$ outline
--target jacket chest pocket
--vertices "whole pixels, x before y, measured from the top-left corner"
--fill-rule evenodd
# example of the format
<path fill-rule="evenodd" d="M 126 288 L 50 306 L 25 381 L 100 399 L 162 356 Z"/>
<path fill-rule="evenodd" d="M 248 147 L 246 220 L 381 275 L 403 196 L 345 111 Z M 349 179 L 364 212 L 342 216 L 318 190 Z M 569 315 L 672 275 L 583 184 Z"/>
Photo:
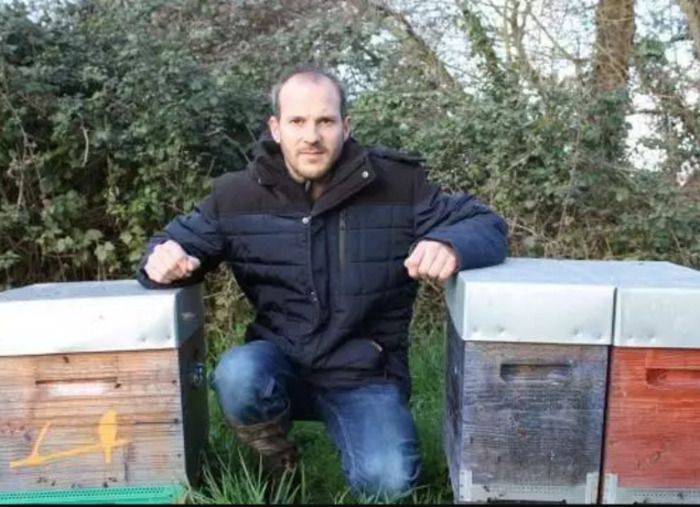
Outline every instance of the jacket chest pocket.
<path fill-rule="evenodd" d="M 342 277 L 346 270 L 347 260 L 346 235 L 347 227 L 347 211 L 344 210 L 339 213 L 338 236 L 339 267 L 342 279 Z"/>
<path fill-rule="evenodd" d="M 379 293 L 392 288 L 404 281 L 404 270 L 403 264 L 414 238 L 412 218 L 409 207 L 389 206 L 368 206 L 348 209 L 340 212 L 338 218 L 338 262 L 340 274 L 340 290 L 342 294 L 361 295 Z"/>
<path fill-rule="evenodd" d="M 307 270 L 308 258 L 308 225 L 303 216 L 265 215 L 245 215 L 235 217 L 224 231 L 227 236 L 229 250 L 231 254 L 231 261 L 239 266 L 243 275 L 251 274 L 255 282 L 272 283 L 278 285 L 282 279 L 287 285 L 298 279 L 301 272 Z"/>

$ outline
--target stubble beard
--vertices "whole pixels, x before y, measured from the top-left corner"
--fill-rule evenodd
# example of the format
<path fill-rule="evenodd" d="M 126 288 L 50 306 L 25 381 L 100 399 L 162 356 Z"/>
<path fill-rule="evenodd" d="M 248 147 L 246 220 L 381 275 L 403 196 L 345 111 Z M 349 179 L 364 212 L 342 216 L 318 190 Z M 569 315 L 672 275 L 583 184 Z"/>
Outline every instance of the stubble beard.
<path fill-rule="evenodd" d="M 315 164 L 306 164 L 303 160 L 304 157 L 303 150 L 297 152 L 296 157 L 297 162 L 296 167 L 292 167 L 293 174 L 299 179 L 303 179 L 303 181 L 316 182 L 323 182 L 327 180 L 331 173 L 331 169 L 339 157 L 340 150 L 336 153 L 330 153 L 327 148 L 318 146 L 310 149 L 317 149 L 323 152 L 318 155 L 322 160 Z"/>

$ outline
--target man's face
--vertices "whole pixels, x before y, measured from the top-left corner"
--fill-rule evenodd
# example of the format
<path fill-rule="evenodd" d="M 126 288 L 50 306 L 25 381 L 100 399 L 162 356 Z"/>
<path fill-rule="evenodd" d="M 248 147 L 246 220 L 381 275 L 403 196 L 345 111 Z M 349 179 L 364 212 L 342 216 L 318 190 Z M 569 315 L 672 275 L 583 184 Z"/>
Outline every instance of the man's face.
<path fill-rule="evenodd" d="M 272 116 L 268 122 L 273 138 L 280 144 L 287 168 L 292 178 L 299 182 L 306 180 L 321 180 L 339 157 L 343 145 L 350 133 L 348 117 L 342 118 L 340 112 L 340 96 L 330 80 L 322 77 L 302 75 L 294 76 L 284 84 L 279 93 L 279 118 Z"/>

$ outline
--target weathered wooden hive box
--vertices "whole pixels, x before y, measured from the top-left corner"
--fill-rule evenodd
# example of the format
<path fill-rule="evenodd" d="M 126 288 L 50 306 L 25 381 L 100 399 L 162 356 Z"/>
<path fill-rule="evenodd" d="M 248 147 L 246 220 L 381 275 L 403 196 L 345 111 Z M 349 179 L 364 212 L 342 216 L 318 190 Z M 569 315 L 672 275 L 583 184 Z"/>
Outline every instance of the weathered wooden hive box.
<path fill-rule="evenodd" d="M 0 503 L 32 502 L 94 503 L 163 502 L 175 500 L 184 486 L 197 478 L 202 450 L 207 438 L 208 419 L 204 365 L 203 317 L 201 287 L 152 291 L 143 289 L 135 280 L 41 284 L 0 292 Z"/>
<path fill-rule="evenodd" d="M 647 262 L 619 273 L 616 280 L 617 291 L 615 327 L 611 360 L 603 468 L 604 474 L 602 499 L 604 503 L 700 503 L 700 272 L 665 262 Z"/>
<path fill-rule="evenodd" d="M 580 261 L 510 258 L 504 264 L 489 268 L 463 271 L 447 287 L 446 295 L 449 314 L 444 443 L 455 500 L 459 502 L 522 501 L 596 503 L 601 462 L 608 355 L 613 332 L 614 286 L 607 281 L 608 264 Z"/>

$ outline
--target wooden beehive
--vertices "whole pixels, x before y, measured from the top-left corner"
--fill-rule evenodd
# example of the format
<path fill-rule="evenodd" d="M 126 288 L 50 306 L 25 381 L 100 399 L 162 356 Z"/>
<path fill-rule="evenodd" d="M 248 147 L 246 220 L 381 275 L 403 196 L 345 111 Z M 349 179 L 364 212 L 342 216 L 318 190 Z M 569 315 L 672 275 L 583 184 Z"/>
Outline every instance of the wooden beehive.
<path fill-rule="evenodd" d="M 208 429 L 201 288 L 148 291 L 132 280 L 39 284 L 0 293 L 0 469 L 0 501 L 11 502 L 63 501 L 67 502 L 139 500 L 145 502 L 173 500 L 186 484 L 197 479 L 201 452 L 207 439 Z"/>
<path fill-rule="evenodd" d="M 609 503 L 699 503 L 700 499 L 700 387 L 700 272 L 668 263 L 643 263 L 635 272 L 617 280 L 616 324 L 612 350 L 603 466 L 604 473 L 602 502 Z"/>
<path fill-rule="evenodd" d="M 614 287 L 605 281 L 606 263 L 592 265 L 585 262 L 510 258 L 502 265 L 483 269 L 463 271 L 448 285 L 446 294 L 449 313 L 444 443 L 455 500 L 459 502 L 522 501 L 593 503 L 597 501 L 604 419 L 605 393 L 609 346 L 612 338 Z"/>

